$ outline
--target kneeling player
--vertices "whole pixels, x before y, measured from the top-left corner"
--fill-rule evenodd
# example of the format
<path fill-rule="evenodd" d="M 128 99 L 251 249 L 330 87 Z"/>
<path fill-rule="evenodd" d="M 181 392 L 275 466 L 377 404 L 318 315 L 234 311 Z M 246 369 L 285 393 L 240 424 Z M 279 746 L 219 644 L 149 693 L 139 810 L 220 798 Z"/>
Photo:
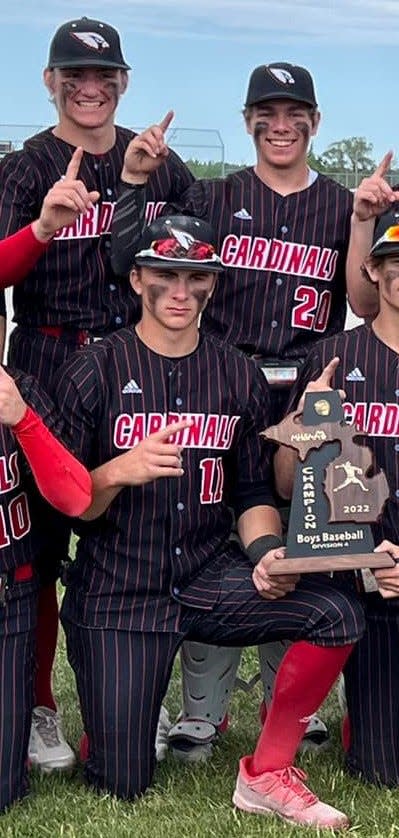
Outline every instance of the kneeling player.
<path fill-rule="evenodd" d="M 80 515 L 91 503 L 91 480 L 87 471 L 64 447 L 48 429 L 55 428 L 57 422 L 53 405 L 32 378 L 19 373 L 9 374 L 0 366 L 0 489 L 1 495 L 0 518 L 0 668 L 2 688 L 0 711 L 0 811 L 7 809 L 12 803 L 26 794 L 28 786 L 27 773 L 28 745 L 33 704 L 34 655 L 38 581 L 34 563 L 41 549 L 40 517 L 43 510 L 43 503 L 39 493 L 62 513 L 72 516 Z"/>
<path fill-rule="evenodd" d="M 307 383 L 314 379 L 332 358 L 338 359 L 330 366 L 333 371 L 331 387 L 345 391 L 344 410 L 347 421 L 361 428 L 369 435 L 367 444 L 373 449 L 377 465 L 384 470 L 390 489 L 390 496 L 379 522 L 372 527 L 378 550 L 388 550 L 399 562 L 399 492 L 398 488 L 399 408 L 399 203 L 379 218 L 375 232 L 373 245 L 364 266 L 365 281 L 372 281 L 379 291 L 379 313 L 371 325 L 363 325 L 321 343 L 311 354 L 304 368 L 292 400 L 293 407 Z M 346 763 L 350 772 L 372 782 L 395 786 L 399 785 L 399 704 L 397 696 L 399 685 L 399 563 L 392 569 L 374 571 L 374 591 L 368 584 L 363 596 L 366 610 L 366 631 L 344 668 L 350 730 Z M 280 491 L 289 496 L 292 471 L 287 465 L 294 459 L 286 449 L 280 448 L 276 456 L 276 473 Z M 318 386 L 313 382 L 312 389 Z"/>
<path fill-rule="evenodd" d="M 254 754 L 241 760 L 233 801 L 242 810 L 269 815 L 274 812 L 294 823 L 332 827 L 347 826 L 347 816 L 320 800 L 304 786 L 305 775 L 292 765 L 308 719 L 324 699 L 364 628 L 363 611 L 354 593 L 330 578 L 268 577 L 269 562 L 281 556 L 280 519 L 271 494 L 269 447 L 258 434 L 268 424 L 269 396 L 266 380 L 255 363 L 234 348 L 198 331 L 198 319 L 212 293 L 221 264 L 214 250 L 212 229 L 206 222 L 184 216 L 160 218 L 145 229 L 131 276 L 132 285 L 142 302 L 142 315 L 137 327 L 124 329 L 79 353 L 62 367 L 56 400 L 64 416 L 70 417 L 74 443 L 93 474 L 94 500 L 79 531 L 77 561 L 61 608 L 70 662 L 75 670 L 82 711 L 90 745 L 85 774 L 91 786 L 130 799 L 142 794 L 151 782 L 155 765 L 155 739 L 158 717 L 176 653 L 186 638 L 203 643 L 244 646 L 282 637 L 293 641 L 278 671 L 273 701 Z M 243 547 L 229 540 L 233 507 Z"/>

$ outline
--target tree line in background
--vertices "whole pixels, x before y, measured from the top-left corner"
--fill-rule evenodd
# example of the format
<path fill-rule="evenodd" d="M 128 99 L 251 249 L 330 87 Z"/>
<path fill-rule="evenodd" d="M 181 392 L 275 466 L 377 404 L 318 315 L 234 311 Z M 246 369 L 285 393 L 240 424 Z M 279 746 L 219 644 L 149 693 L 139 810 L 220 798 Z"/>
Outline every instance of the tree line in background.
<path fill-rule="evenodd" d="M 349 188 L 357 186 L 360 180 L 373 172 L 380 161 L 373 158 L 373 146 L 363 137 L 352 137 L 331 143 L 321 155 L 316 155 L 311 148 L 308 158 L 309 166 L 317 171 L 331 176 L 335 176 Z M 189 168 L 197 178 L 214 178 L 222 176 L 224 166 L 224 174 L 243 168 L 245 164 L 224 163 L 217 161 L 202 162 L 196 159 L 190 159 L 186 161 Z M 393 160 L 388 179 L 393 183 L 399 182 L 399 169 L 397 163 Z"/>

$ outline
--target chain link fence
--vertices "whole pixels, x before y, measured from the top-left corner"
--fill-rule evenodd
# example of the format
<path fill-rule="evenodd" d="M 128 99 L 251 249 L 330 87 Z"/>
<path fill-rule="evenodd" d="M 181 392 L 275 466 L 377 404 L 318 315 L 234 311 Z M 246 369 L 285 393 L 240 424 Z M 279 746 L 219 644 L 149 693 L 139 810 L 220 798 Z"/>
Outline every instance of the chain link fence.
<path fill-rule="evenodd" d="M 189 128 L 174 126 L 169 131 L 167 136 L 168 142 L 174 150 L 176 150 L 185 161 L 198 159 L 202 162 L 211 162 L 215 167 L 215 176 L 223 177 L 245 166 L 245 164 L 237 165 L 225 162 L 225 147 L 221 133 L 218 129 L 207 129 Z M 43 130 L 48 126 L 41 125 L 13 124 L 0 123 L 0 159 L 11 151 L 20 149 L 25 139 Z M 355 189 L 366 174 L 362 172 L 339 171 L 328 173 L 330 177 L 350 189 Z M 386 180 L 392 185 L 399 183 L 399 171 L 386 174 Z M 132 130 L 140 133 L 144 128 L 136 125 Z"/>
<path fill-rule="evenodd" d="M 218 168 L 218 174 L 223 177 L 226 173 L 225 164 L 225 146 L 219 130 L 211 128 L 189 128 L 174 126 L 168 131 L 167 138 L 169 145 L 179 153 L 183 160 L 198 159 L 202 161 L 211 160 Z M 25 139 L 44 130 L 49 126 L 41 125 L 14 124 L 0 123 L 0 159 L 10 152 L 21 148 Z M 139 133 L 145 129 L 141 126 L 135 126 L 130 129 Z"/>

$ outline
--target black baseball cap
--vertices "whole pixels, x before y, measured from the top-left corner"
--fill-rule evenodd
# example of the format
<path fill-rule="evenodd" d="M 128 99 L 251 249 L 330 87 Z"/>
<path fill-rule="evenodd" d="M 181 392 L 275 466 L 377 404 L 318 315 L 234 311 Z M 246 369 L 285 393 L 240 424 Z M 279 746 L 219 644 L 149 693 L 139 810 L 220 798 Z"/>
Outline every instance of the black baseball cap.
<path fill-rule="evenodd" d="M 203 220 L 183 215 L 174 215 L 159 218 L 145 228 L 134 259 L 136 265 L 159 268 L 182 269 L 193 270 L 201 272 L 219 272 L 224 269 L 220 259 L 215 250 L 215 237 L 211 226 Z"/>
<path fill-rule="evenodd" d="M 249 107 L 263 101 L 275 99 L 289 99 L 304 103 L 317 108 L 317 104 L 313 80 L 308 70 L 302 67 L 288 63 L 280 62 L 260 66 L 255 68 L 250 77 L 245 106 Z"/>
<path fill-rule="evenodd" d="M 100 21 L 84 17 L 64 23 L 58 28 L 54 35 L 50 45 L 48 61 L 48 68 L 68 68 L 92 66 L 128 70 L 132 68 L 125 62 L 122 52 L 119 35 L 116 29 L 108 24 Z"/>
<path fill-rule="evenodd" d="M 399 202 L 396 202 L 391 208 L 379 217 L 375 228 L 372 247 L 370 252 L 370 256 L 382 256 L 399 254 Z"/>

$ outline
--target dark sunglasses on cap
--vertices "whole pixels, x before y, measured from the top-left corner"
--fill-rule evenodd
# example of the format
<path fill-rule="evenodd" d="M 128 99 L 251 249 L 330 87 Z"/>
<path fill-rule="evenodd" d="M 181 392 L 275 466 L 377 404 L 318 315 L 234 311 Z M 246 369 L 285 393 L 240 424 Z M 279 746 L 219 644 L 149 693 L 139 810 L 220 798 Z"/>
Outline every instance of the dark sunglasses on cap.
<path fill-rule="evenodd" d="M 211 260 L 216 256 L 214 247 L 210 244 L 200 241 L 194 240 L 186 247 L 182 246 L 175 238 L 167 238 L 169 239 L 156 240 L 152 242 L 150 250 L 146 251 L 146 255 L 150 255 L 179 259 L 189 259 L 197 261 Z"/>

